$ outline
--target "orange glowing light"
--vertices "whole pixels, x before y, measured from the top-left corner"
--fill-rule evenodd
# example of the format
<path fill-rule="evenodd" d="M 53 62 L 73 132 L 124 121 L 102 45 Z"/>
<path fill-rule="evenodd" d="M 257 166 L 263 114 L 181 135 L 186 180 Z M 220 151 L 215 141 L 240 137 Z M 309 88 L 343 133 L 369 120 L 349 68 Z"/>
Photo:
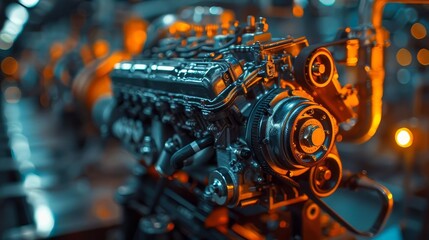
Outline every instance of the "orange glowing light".
<path fill-rule="evenodd" d="M 52 77 L 53 79 L 54 74 L 54 70 L 52 64 L 48 64 L 43 70 L 42 74 L 43 76 L 42 83 L 44 86 L 48 86 L 51 82 Z"/>
<path fill-rule="evenodd" d="M 195 25 L 196 24 L 192 25 L 192 30 L 196 33 L 194 34 L 198 37 L 201 37 L 204 31 L 204 27 L 203 26 Z"/>
<path fill-rule="evenodd" d="M 94 52 L 94 54 L 96 58 L 100 58 L 106 56 L 108 54 L 109 50 L 109 43 L 107 41 L 100 39 L 96 41 L 93 46 Z"/>
<path fill-rule="evenodd" d="M 228 211 L 228 209 L 223 207 L 221 208 L 217 208 L 212 211 L 205 220 L 204 225 L 205 223 L 205 227 L 210 228 L 211 228 L 222 225 L 228 224 L 229 220 Z"/>
<path fill-rule="evenodd" d="M 299 18 L 303 17 L 304 13 L 304 9 L 299 5 L 294 5 L 292 10 L 293 16 Z"/>
<path fill-rule="evenodd" d="M 1 63 L 1 69 L 4 74 L 9 75 L 13 75 L 17 72 L 18 68 L 18 62 L 12 57 L 7 57 L 3 59 Z"/>
<path fill-rule="evenodd" d="M 129 33 L 125 39 L 125 45 L 126 51 L 133 55 L 140 53 L 142 51 L 144 43 L 146 42 L 147 36 L 146 32 L 143 30 L 136 30 L 136 31 Z"/>
<path fill-rule="evenodd" d="M 54 42 L 56 43 L 53 43 L 50 49 L 50 52 L 51 60 L 54 61 L 58 60 L 64 53 L 64 48 L 63 44 L 59 42 Z"/>
<path fill-rule="evenodd" d="M 235 224 L 231 226 L 232 231 L 233 231 L 244 237 L 246 239 L 262 240 L 265 239 L 265 236 L 263 236 L 257 232 L 257 231 L 250 228 L 245 228 L 245 227 L 238 224 Z"/>
<path fill-rule="evenodd" d="M 396 59 L 398 63 L 402 66 L 407 66 L 411 64 L 412 60 L 412 56 L 409 50 L 405 49 L 406 48 L 402 48 L 397 52 L 396 57 Z"/>
<path fill-rule="evenodd" d="M 398 146 L 402 147 L 403 148 L 407 148 L 411 146 L 413 142 L 413 135 L 411 131 L 407 128 L 401 128 L 397 130 L 395 134 L 395 140 Z"/>
<path fill-rule="evenodd" d="M 224 10 L 220 17 L 220 20 L 221 24 L 225 24 L 229 25 L 231 21 L 232 22 L 235 18 L 235 15 L 233 11 L 229 10 Z"/>
<path fill-rule="evenodd" d="M 422 38 L 426 37 L 427 33 L 426 29 L 424 25 L 420 23 L 414 23 L 411 28 L 411 34 L 414 38 L 419 39 L 424 39 Z"/>
<path fill-rule="evenodd" d="M 215 36 L 217 32 L 218 28 L 218 26 L 214 24 L 207 24 L 205 27 L 206 34 L 208 38 L 211 38 Z"/>
<path fill-rule="evenodd" d="M 145 41 L 146 43 L 147 36 L 146 32 L 147 24 L 144 20 L 134 17 L 129 18 L 124 24 L 123 28 L 124 34 L 124 43 L 125 51 L 133 55 L 135 55 L 141 52 L 143 48 Z"/>
<path fill-rule="evenodd" d="M 185 22 L 177 21 L 179 22 L 176 22 L 169 27 L 169 31 L 171 35 L 187 33 L 191 29 L 191 25 Z"/>
<path fill-rule="evenodd" d="M 103 97 L 111 96 L 112 94 L 111 80 L 110 80 L 109 76 L 106 76 L 102 77 L 93 79 L 87 88 L 86 104 L 90 110 L 91 110 L 97 101 L 97 100 Z"/>
<path fill-rule="evenodd" d="M 189 176 L 186 172 L 180 171 L 179 171 L 177 172 L 173 175 L 173 177 L 176 181 L 177 180 L 182 183 L 188 183 L 189 181 Z"/>
<path fill-rule="evenodd" d="M 130 55 L 123 52 L 114 52 L 106 58 L 101 61 L 97 63 L 96 69 L 90 68 L 86 68 L 82 71 L 74 78 L 72 87 L 74 95 L 88 107 L 88 109 L 92 109 L 97 100 L 103 97 L 112 95 L 111 85 L 111 81 L 109 75 L 115 64 L 122 61 L 130 59 L 131 57 Z"/>
<path fill-rule="evenodd" d="M 417 59 L 419 63 L 426 66 L 427 65 L 429 65 L 429 50 L 424 48 L 420 49 L 417 55 Z"/>

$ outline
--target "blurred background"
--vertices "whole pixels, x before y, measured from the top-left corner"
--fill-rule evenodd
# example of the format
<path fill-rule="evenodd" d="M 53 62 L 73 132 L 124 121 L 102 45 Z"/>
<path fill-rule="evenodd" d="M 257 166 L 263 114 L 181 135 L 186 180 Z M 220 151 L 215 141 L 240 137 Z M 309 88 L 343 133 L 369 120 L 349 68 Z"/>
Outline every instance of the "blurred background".
<path fill-rule="evenodd" d="M 92 105 L 91 93 L 101 93 L 115 62 L 132 58 L 142 52 L 145 42 L 152 40 L 146 31 L 152 22 L 163 15 L 173 13 L 186 20 L 199 22 L 205 14 L 245 21 L 247 15 L 263 16 L 267 18 L 272 35 L 278 37 L 290 36 L 295 37 L 306 36 L 311 44 L 332 41 L 340 28 L 359 26 L 358 1 L 352 0 L 251 0 L 221 1 L 183 0 L 179 1 L 109 0 L 1 0 L 0 5 L 0 112 L 0 237 L 7 239 L 57 238 L 62 239 L 119 239 L 118 226 L 122 222 L 120 208 L 115 200 L 115 193 L 135 169 L 136 160 L 116 140 L 105 137 L 103 129 L 96 129 L 86 109 Z M 394 212 L 387 226 L 377 239 L 427 239 L 429 232 L 429 39 L 429 5 L 387 4 L 383 17 L 383 24 L 390 33 L 390 45 L 386 52 L 383 116 L 379 130 L 371 140 L 364 144 L 340 144 L 339 149 L 345 169 L 356 171 L 366 170 L 369 176 L 387 186 L 393 193 L 395 200 Z M 357 209 L 372 203 L 364 194 L 353 203 L 341 201 L 341 195 L 328 201 L 331 205 L 353 223 L 365 225 L 378 207 Z M 354 82 L 344 69 L 339 69 L 341 82 Z M 90 94 L 82 97 L 73 93 L 83 88 Z M 95 79 L 93 87 L 78 79 Z"/>

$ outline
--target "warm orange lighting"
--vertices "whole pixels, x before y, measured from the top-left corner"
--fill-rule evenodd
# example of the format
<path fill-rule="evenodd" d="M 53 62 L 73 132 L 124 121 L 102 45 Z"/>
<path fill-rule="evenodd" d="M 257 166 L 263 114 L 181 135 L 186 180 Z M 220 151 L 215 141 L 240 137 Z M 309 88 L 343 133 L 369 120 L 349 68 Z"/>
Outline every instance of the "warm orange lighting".
<path fill-rule="evenodd" d="M 185 22 L 179 21 L 177 22 L 176 22 L 169 27 L 169 30 L 170 34 L 174 35 L 177 34 L 181 34 L 186 33 L 191 30 L 191 25 Z"/>
<path fill-rule="evenodd" d="M 97 100 L 103 97 L 111 96 L 112 94 L 111 80 L 110 80 L 109 76 L 103 76 L 105 77 L 96 78 L 91 81 L 87 87 L 86 105 L 88 106 L 88 109 L 92 109 L 95 104 Z"/>
<path fill-rule="evenodd" d="M 194 25 L 196 24 L 192 25 L 192 30 L 196 33 L 194 34 L 198 37 L 201 37 L 204 31 L 204 27 L 199 25 Z"/>
<path fill-rule="evenodd" d="M 126 20 L 123 26 L 123 30 L 125 35 L 138 30 L 146 30 L 148 23 L 143 20 L 139 18 L 135 17 L 131 17 L 127 20 Z"/>
<path fill-rule="evenodd" d="M 409 50 L 405 49 L 406 48 L 402 48 L 397 52 L 396 56 L 397 62 L 402 66 L 407 66 L 411 64 L 412 60 L 412 56 Z"/>
<path fill-rule="evenodd" d="M 303 17 L 304 13 L 304 9 L 299 5 L 294 5 L 292 10 L 293 16 L 299 18 Z"/>
<path fill-rule="evenodd" d="M 54 42 L 56 43 L 53 43 L 50 49 L 50 56 L 52 61 L 56 61 L 57 60 L 62 56 L 64 52 L 64 48 L 63 44 L 59 42 Z"/>
<path fill-rule="evenodd" d="M 146 32 L 147 24 L 144 20 L 134 17 L 129 18 L 124 24 L 124 45 L 125 49 L 124 50 L 130 54 L 135 55 L 141 53 L 142 50 L 147 38 Z"/>
<path fill-rule="evenodd" d="M 205 27 L 206 34 L 208 38 L 211 38 L 215 36 L 217 32 L 218 28 L 218 26 L 214 24 L 207 24 Z"/>
<path fill-rule="evenodd" d="M 223 26 L 223 24 L 229 25 L 235 18 L 235 15 L 233 11 L 229 10 L 224 10 L 220 17 L 220 22 Z"/>
<path fill-rule="evenodd" d="M 216 227 L 222 225 L 228 224 L 229 220 L 228 211 L 228 209 L 224 207 L 220 207 L 222 208 L 217 208 L 212 211 L 211 212 L 206 218 L 204 223 L 205 227 L 210 228 Z"/>
<path fill-rule="evenodd" d="M 189 176 L 186 172 L 182 171 L 177 171 L 179 172 L 174 173 L 173 178 L 178 181 L 185 184 L 189 182 Z"/>
<path fill-rule="evenodd" d="M 395 140 L 398 146 L 403 147 L 401 148 L 406 148 L 411 146 L 413 142 L 413 135 L 411 131 L 407 128 L 401 128 L 397 130 L 395 134 Z"/>
<path fill-rule="evenodd" d="M 411 34 L 414 38 L 419 39 L 424 39 L 422 38 L 426 37 L 427 33 L 426 29 L 424 25 L 420 23 L 414 23 L 411 28 Z"/>
<path fill-rule="evenodd" d="M 43 69 L 42 76 L 43 74 L 42 85 L 47 86 L 51 83 L 51 80 L 54 76 L 54 70 L 52 64 L 49 64 Z"/>
<path fill-rule="evenodd" d="M 421 49 L 420 49 L 417 55 L 417 59 L 420 64 L 425 65 L 429 65 L 429 50 L 424 48 L 423 48 Z"/>
<path fill-rule="evenodd" d="M 125 41 L 125 45 L 126 51 L 133 55 L 137 54 L 142 52 L 144 43 L 146 42 L 147 36 L 145 31 L 143 30 L 136 30 L 126 35 Z"/>
<path fill-rule="evenodd" d="M 1 69 L 4 74 L 9 75 L 13 75 L 17 72 L 18 68 L 18 62 L 12 57 L 7 57 L 3 59 L 1 63 Z"/>
<path fill-rule="evenodd" d="M 95 77 L 98 78 L 104 77 L 108 75 L 112 70 L 114 68 L 115 64 L 122 61 L 131 59 L 131 55 L 127 54 L 129 53 L 123 52 L 118 51 L 113 53 L 110 56 L 104 60 L 98 65 L 95 73 Z"/>
<path fill-rule="evenodd" d="M 98 63 L 96 69 L 90 68 L 85 68 L 74 78 L 73 83 L 72 89 L 73 93 L 79 101 L 83 102 L 88 108 L 88 109 L 92 109 L 97 100 L 103 97 L 108 96 L 112 94 L 111 85 L 111 81 L 109 75 L 115 64 L 122 61 L 130 59 L 131 57 L 130 55 L 123 52 L 114 52 L 102 61 Z"/>
<path fill-rule="evenodd" d="M 236 223 L 237 224 L 232 225 L 231 229 L 235 232 L 242 236 L 246 239 L 262 240 L 267 238 L 264 237 L 266 236 L 263 236 L 257 232 L 257 231 L 250 228 L 247 228 L 241 225 Z"/>
<path fill-rule="evenodd" d="M 106 56 L 108 54 L 109 50 L 109 43 L 107 41 L 100 39 L 96 41 L 93 46 L 94 54 L 96 58 L 100 58 Z"/>

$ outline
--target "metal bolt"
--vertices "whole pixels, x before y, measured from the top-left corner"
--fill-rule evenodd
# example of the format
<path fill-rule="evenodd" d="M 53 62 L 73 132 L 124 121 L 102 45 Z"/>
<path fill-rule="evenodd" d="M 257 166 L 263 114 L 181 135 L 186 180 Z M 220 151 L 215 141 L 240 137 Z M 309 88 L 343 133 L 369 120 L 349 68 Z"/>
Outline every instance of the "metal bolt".
<path fill-rule="evenodd" d="M 312 65 L 312 70 L 313 74 L 318 75 L 324 74 L 326 70 L 326 69 L 325 65 L 317 62 Z"/>
<path fill-rule="evenodd" d="M 322 167 L 319 167 L 319 178 L 324 180 L 327 181 L 331 179 L 332 178 L 332 174 L 331 170 L 324 166 L 320 166 Z"/>
<path fill-rule="evenodd" d="M 251 157 L 251 153 L 250 149 L 246 148 L 244 148 L 239 151 L 239 156 L 244 159 L 249 159 Z"/>
<path fill-rule="evenodd" d="M 318 126 L 314 125 L 308 125 L 304 130 L 304 132 L 302 136 L 301 142 L 305 145 L 309 147 L 317 146 L 318 147 L 323 145 L 326 136 L 324 130 Z"/>

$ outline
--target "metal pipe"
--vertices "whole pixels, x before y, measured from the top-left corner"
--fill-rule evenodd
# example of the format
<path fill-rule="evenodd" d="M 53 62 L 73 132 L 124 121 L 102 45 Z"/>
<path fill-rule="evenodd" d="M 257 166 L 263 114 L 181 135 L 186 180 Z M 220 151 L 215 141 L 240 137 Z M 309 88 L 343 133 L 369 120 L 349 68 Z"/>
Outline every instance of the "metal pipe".
<path fill-rule="evenodd" d="M 360 23 L 364 29 L 360 39 L 359 58 L 365 60 L 358 63 L 358 72 L 359 76 L 367 76 L 364 78 L 360 78 L 356 86 L 360 103 L 357 110 L 358 114 L 356 124 L 349 130 L 342 130 L 341 135 L 345 141 L 351 141 L 361 143 L 370 139 L 375 134 L 381 120 L 382 112 L 382 105 L 383 87 L 385 75 L 384 62 L 384 50 L 387 45 L 389 37 L 388 32 L 382 27 L 382 17 L 384 8 L 387 3 L 422 4 L 429 4 L 429 0 L 362 0 L 359 7 Z"/>

